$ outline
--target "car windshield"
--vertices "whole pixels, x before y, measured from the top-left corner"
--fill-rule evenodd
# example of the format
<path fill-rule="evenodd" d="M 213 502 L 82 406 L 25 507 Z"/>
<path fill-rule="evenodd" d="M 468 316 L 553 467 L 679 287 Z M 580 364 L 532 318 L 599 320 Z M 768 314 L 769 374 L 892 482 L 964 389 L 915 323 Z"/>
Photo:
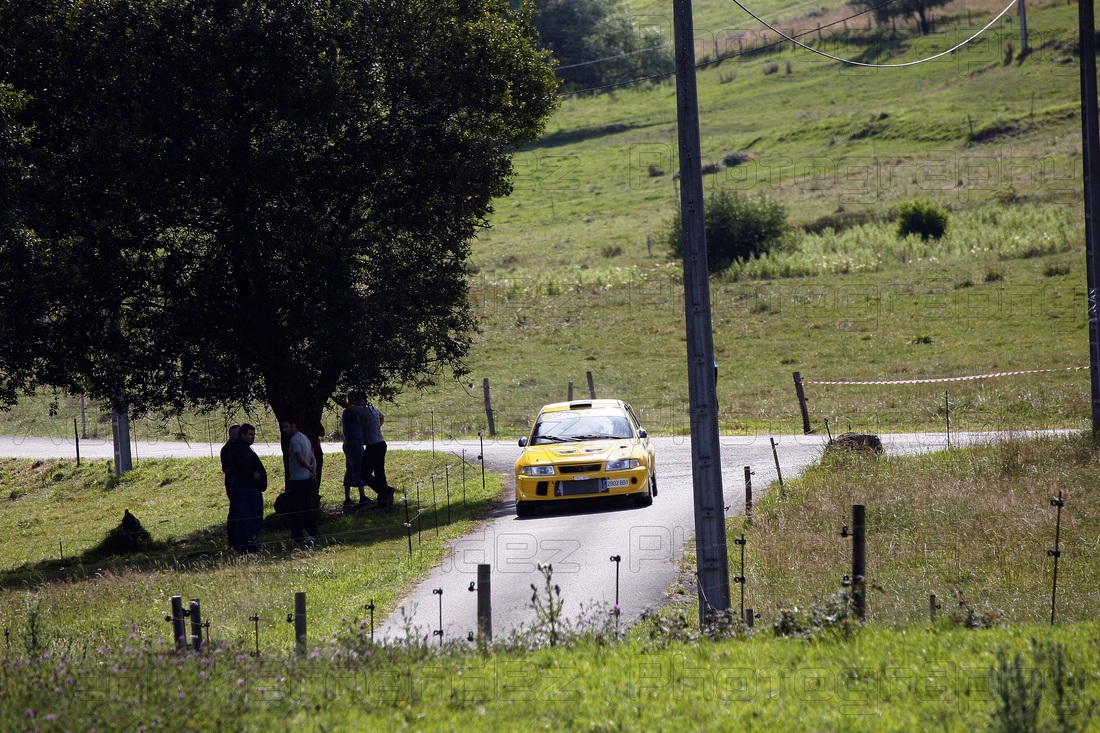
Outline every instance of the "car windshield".
<path fill-rule="evenodd" d="M 597 413 L 590 411 L 559 411 L 541 414 L 533 433 L 532 444 L 540 444 L 605 439 L 631 439 L 633 435 L 628 418 L 621 413 Z"/>

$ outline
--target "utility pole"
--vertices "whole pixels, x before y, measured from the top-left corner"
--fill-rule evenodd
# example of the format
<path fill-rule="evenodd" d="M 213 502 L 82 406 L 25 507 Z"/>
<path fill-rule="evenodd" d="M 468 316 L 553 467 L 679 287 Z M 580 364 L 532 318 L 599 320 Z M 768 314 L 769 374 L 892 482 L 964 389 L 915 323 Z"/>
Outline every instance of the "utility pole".
<path fill-rule="evenodd" d="M 1094 217 L 1100 213 L 1100 127 L 1098 123 L 1095 28 L 1093 0 L 1079 0 L 1079 43 L 1081 55 L 1081 102 L 1084 200 L 1085 212 L 1085 240 L 1088 298 L 1088 318 L 1092 429 L 1094 443 L 1100 442 L 1100 319 L 1098 296 L 1097 247 L 1097 223 Z"/>
<path fill-rule="evenodd" d="M 1017 0 L 1021 43 L 1021 47 L 1020 58 L 1022 59 L 1029 53 L 1026 8 L 1025 0 Z"/>
<path fill-rule="evenodd" d="M 716 384 L 708 268 L 704 224 L 704 196 L 702 178 L 698 105 L 695 69 L 695 46 L 691 0 L 673 0 L 676 61 L 677 107 L 685 298 L 691 440 L 700 617 L 702 624 L 712 623 L 730 611 L 730 592 L 718 424 Z"/>
<path fill-rule="evenodd" d="M 128 416 L 128 405 L 123 390 L 119 389 L 116 400 L 112 401 L 112 429 L 114 445 L 114 471 L 116 476 L 120 476 L 133 469 L 130 444 L 130 430 Z"/>

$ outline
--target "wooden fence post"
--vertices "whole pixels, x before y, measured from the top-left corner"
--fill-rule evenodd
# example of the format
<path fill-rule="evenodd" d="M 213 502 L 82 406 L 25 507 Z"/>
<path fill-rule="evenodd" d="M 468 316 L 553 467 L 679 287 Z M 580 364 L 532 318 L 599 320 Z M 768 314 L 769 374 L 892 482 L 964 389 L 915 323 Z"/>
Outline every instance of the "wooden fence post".
<path fill-rule="evenodd" d="M 801 372 L 793 372 L 794 381 L 803 423 L 804 434 L 810 434 L 813 432 L 811 428 L 810 420 L 804 390 L 800 373 Z"/>
<path fill-rule="evenodd" d="M 495 436 L 495 428 L 493 412 L 491 404 L 489 379 L 487 377 L 483 379 L 484 399 L 490 437 Z"/>

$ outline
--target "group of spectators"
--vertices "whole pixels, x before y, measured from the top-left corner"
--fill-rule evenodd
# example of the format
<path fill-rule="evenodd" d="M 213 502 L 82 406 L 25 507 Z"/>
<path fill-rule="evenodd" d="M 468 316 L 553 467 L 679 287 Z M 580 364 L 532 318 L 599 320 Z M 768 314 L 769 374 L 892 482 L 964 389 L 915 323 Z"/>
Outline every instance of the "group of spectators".
<path fill-rule="evenodd" d="M 268 481 L 266 469 L 252 447 L 256 436 L 256 427 L 246 423 L 229 427 L 229 439 L 222 448 L 220 455 L 229 507 L 227 529 L 229 545 L 242 555 L 260 550 L 259 537 L 263 523 L 263 497 Z M 385 418 L 378 409 L 367 402 L 363 392 L 351 392 L 345 402 L 337 400 L 344 408 L 341 418 L 346 468 L 343 481 L 345 509 L 355 507 L 350 494 L 352 486 L 358 487 L 359 507 L 370 504 L 364 490 L 367 485 L 377 494 L 377 507 L 384 508 L 392 507 L 394 490 L 388 483 L 385 468 L 387 446 L 380 430 Z M 319 480 L 316 456 L 311 442 L 293 420 L 283 420 L 280 427 L 287 440 L 287 478 L 284 508 L 290 519 L 292 540 L 300 544 L 313 544 L 320 536 L 316 523 L 315 509 L 319 504 Z"/>

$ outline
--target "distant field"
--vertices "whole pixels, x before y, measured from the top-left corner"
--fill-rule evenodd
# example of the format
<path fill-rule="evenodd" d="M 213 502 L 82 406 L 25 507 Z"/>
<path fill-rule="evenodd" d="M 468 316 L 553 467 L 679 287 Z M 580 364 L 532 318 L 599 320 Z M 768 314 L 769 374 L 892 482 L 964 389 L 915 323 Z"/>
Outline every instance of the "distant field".
<path fill-rule="evenodd" d="M 801 431 L 791 372 L 800 371 L 806 380 L 875 380 L 956 377 L 1006 371 L 1088 366 L 1077 64 L 1073 58 L 1078 8 L 1055 1 L 1027 5 L 1032 54 L 1020 60 L 1018 27 L 1011 13 L 979 42 L 938 60 L 904 69 L 857 69 L 785 45 L 765 55 L 740 55 L 698 71 L 703 155 L 712 164 L 740 151 L 746 160 L 704 176 L 707 185 L 778 198 L 800 230 L 794 251 L 737 267 L 711 282 L 721 426 L 726 432 Z M 388 439 L 489 437 L 481 383 L 489 379 L 497 433 L 516 438 L 544 402 L 586 393 L 589 371 L 599 395 L 628 398 L 656 434 L 687 432 L 681 265 L 668 257 L 660 237 L 678 204 L 675 89 L 669 81 L 564 98 L 542 141 L 516 154 L 515 193 L 497 204 L 491 228 L 474 243 L 472 293 L 483 325 L 469 357 L 470 377 L 404 395 L 386 408 Z M 1083 427 L 1089 419 L 1088 372 L 1059 371 L 974 382 L 876 387 L 807 386 L 815 429 L 831 424 L 874 430 L 945 429 L 949 412 L 953 428 Z M 906 22 L 880 32 L 853 21 L 805 37 L 838 56 L 888 64 L 916 60 L 962 41 L 1004 7 L 983 0 L 936 9 L 937 34 L 921 39 Z M 48 415 L 45 399 L 29 400 L 0 418 L 0 432 L 70 437 L 79 399 L 61 395 L 57 415 Z M 892 208 L 916 197 L 933 199 L 952 213 L 947 237 L 937 243 L 896 237 Z M 136 424 L 135 437 L 219 441 L 236 416 L 219 414 Z M 785 27 L 810 29 L 852 13 L 846 3 L 765 3 L 752 6 Z M 694 2 L 701 56 L 712 28 L 754 29 L 754 22 L 727 0 Z M 638 14 L 671 15 L 671 4 L 631 0 Z M 89 434 L 110 435 L 106 415 L 92 411 L 86 417 Z M 274 435 L 274 426 L 261 408 L 252 420 Z M 335 409 L 324 420 L 335 428 Z"/>

